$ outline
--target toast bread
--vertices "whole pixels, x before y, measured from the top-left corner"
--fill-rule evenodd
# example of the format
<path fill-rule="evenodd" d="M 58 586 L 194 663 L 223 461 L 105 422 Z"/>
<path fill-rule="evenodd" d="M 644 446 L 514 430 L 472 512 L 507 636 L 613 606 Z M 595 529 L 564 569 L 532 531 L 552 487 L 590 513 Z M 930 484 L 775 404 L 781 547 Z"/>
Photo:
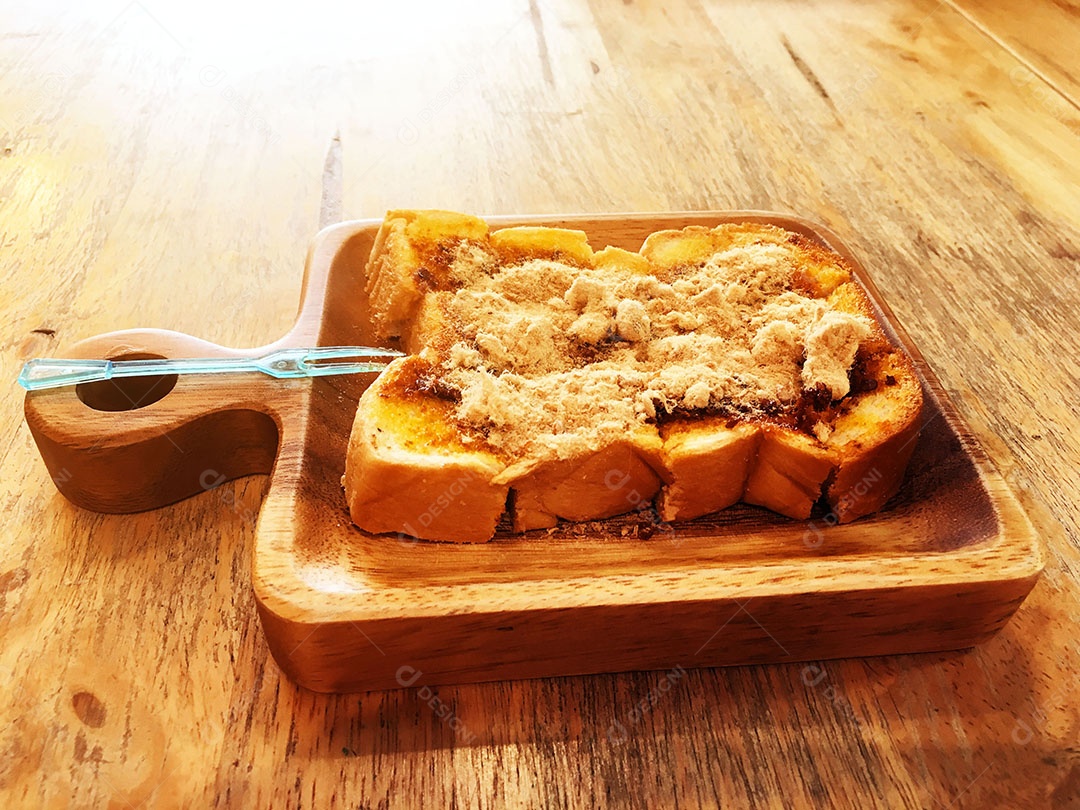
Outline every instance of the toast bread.
<path fill-rule="evenodd" d="M 868 299 L 839 255 L 798 234 L 758 223 L 654 232 L 637 253 L 610 247 L 595 252 L 582 231 L 522 226 L 491 231 L 482 219 L 449 212 L 391 211 L 380 228 L 367 267 L 366 294 L 377 341 L 398 341 L 411 355 L 394 361 L 360 399 L 348 449 L 344 484 L 352 520 L 367 531 L 455 542 L 485 542 L 506 510 L 516 532 L 552 527 L 560 520 L 601 519 L 653 505 L 662 521 L 689 520 L 743 501 L 803 520 L 822 498 L 843 523 L 877 510 L 898 490 L 919 428 L 923 392 L 910 360 L 885 337 Z"/>

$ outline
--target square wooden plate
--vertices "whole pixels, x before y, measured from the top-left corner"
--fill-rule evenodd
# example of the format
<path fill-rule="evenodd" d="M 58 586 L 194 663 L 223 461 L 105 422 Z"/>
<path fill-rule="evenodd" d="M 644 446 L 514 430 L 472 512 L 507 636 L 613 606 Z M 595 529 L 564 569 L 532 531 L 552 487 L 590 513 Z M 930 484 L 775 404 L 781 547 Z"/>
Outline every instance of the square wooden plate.
<path fill-rule="evenodd" d="M 517 536 L 502 528 L 493 542 L 481 545 L 434 544 L 366 534 L 350 523 L 340 481 L 356 401 L 371 377 L 331 377 L 285 384 L 247 378 L 224 391 L 222 382 L 182 378 L 163 400 L 130 413 L 125 438 L 111 440 L 117 453 L 140 451 L 143 474 L 167 483 L 135 493 L 125 479 L 121 499 L 102 486 L 64 491 L 75 502 L 111 512 L 150 508 L 243 473 L 267 471 L 276 451 L 271 487 L 261 512 L 253 561 L 254 588 L 270 648 L 281 668 L 305 688 L 329 692 L 398 688 L 418 681 L 434 684 L 631 670 L 808 660 L 962 648 L 981 642 L 1001 628 L 1029 592 L 1043 566 L 1042 547 L 1030 523 L 857 261 L 832 233 L 799 219 L 749 211 L 489 219 L 493 226 L 542 224 L 583 229 L 596 249 L 610 244 L 636 251 L 649 233 L 667 228 L 749 221 L 771 223 L 807 235 L 845 256 L 870 296 L 887 331 L 914 358 L 927 400 L 923 426 L 901 492 L 881 512 L 842 526 L 823 513 L 803 523 L 744 505 L 683 524 L 660 525 L 646 512 Z M 371 340 L 362 295 L 363 269 L 380 221 L 347 222 L 321 232 L 310 252 L 298 325 L 276 345 L 357 345 Z M 27 417 L 50 468 L 72 465 L 73 395 L 52 400 L 27 399 Z M 78 347 L 83 356 L 230 352 L 192 339 L 147 331 L 97 337 Z M 147 447 L 170 453 L 150 427 L 185 446 L 207 448 L 157 473 Z M 116 467 L 98 459 L 97 478 Z M 90 433 L 117 433 L 103 423 Z M 78 437 L 84 451 L 95 436 Z"/>

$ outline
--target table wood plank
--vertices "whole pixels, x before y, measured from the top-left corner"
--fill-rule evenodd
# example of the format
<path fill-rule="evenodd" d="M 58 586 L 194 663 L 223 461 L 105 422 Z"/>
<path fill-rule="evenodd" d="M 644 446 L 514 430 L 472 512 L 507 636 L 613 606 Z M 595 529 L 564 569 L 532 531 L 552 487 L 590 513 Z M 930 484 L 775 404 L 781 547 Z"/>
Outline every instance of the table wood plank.
<path fill-rule="evenodd" d="M 1023 8 L 998 0 L 950 0 L 951 4 L 994 41 L 1015 54 L 1024 65 L 1010 70 L 1010 78 L 1020 94 L 1031 96 L 1052 115 L 1063 117 L 1069 114 L 1068 109 L 1080 107 L 1080 6 L 1076 0 L 1041 0 L 1025 4 Z"/>
<path fill-rule="evenodd" d="M 19 390 L 1 391 L 0 500 L 6 539 L 0 550 L 1 789 L 7 806 L 647 807 L 715 805 L 897 807 L 1074 806 L 1080 790 L 1078 651 L 1080 447 L 1077 308 L 1080 303 L 1080 115 L 1043 104 L 1037 78 L 1019 93 L 1013 76 L 1022 63 L 946 4 L 931 0 L 837 3 L 522 0 L 457 8 L 407 3 L 373 12 L 345 3 L 320 15 L 307 8 L 249 14 L 205 2 L 176 10 L 151 2 L 5 8 L 0 45 L 0 259 L 3 278 L 0 374 L 10 381 L 26 357 L 57 354 L 79 338 L 131 325 L 173 328 L 230 345 L 260 345 L 284 332 L 294 314 L 304 252 L 318 222 L 320 179 L 331 138 L 341 132 L 345 217 L 379 216 L 389 206 L 440 206 L 481 213 L 762 208 L 805 214 L 835 229 L 855 250 L 1041 526 L 1052 560 L 1044 578 L 1002 634 L 974 651 L 775 666 L 569 678 L 346 696 L 318 696 L 293 687 L 270 660 L 255 613 L 248 564 L 265 480 L 253 477 L 148 515 L 108 516 L 79 512 L 55 493 L 21 417 Z M 458 734 L 433 710 L 435 696 L 462 721 Z"/>

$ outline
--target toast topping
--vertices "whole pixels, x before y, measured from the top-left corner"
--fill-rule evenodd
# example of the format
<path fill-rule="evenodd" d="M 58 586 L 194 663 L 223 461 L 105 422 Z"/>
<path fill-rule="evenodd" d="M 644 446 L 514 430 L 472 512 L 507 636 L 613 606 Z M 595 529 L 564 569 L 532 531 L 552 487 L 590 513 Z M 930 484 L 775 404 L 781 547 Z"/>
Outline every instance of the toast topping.
<path fill-rule="evenodd" d="M 820 438 L 830 428 L 817 425 L 820 408 L 808 409 L 807 402 L 828 404 L 849 394 L 849 373 L 860 345 L 873 331 L 867 317 L 838 310 L 807 282 L 801 266 L 811 248 L 791 240 L 789 233 L 773 229 L 775 242 L 737 233 L 727 246 L 693 262 L 643 273 L 640 262 L 612 260 L 598 266 L 519 256 L 509 264 L 496 248 L 472 242 L 458 244 L 446 276 L 457 282 L 443 307 L 455 339 L 438 359 L 442 387 L 455 391 L 456 415 L 464 427 L 482 430 L 493 449 L 516 453 L 567 454 L 600 445 L 643 424 L 677 414 L 708 412 L 784 421 Z M 829 254 L 839 270 L 834 286 L 851 279 L 841 262 Z"/>

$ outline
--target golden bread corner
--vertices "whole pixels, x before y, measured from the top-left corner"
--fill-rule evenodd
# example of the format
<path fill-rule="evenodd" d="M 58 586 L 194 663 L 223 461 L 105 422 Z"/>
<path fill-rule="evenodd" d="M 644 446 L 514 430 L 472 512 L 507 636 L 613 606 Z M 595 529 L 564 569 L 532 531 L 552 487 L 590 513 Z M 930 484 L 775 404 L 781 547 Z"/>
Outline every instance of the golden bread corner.
<path fill-rule="evenodd" d="M 804 236 L 770 225 L 740 224 L 658 231 L 646 238 L 639 253 L 609 246 L 595 252 L 583 231 L 531 226 L 490 229 L 482 219 L 443 211 L 391 211 L 380 229 L 367 265 L 367 296 L 377 338 L 398 339 L 413 356 L 396 361 L 361 397 L 349 444 L 344 481 L 351 518 L 363 530 L 454 542 L 486 542 L 504 514 L 518 532 L 647 509 L 664 521 L 687 521 L 744 501 L 804 520 L 823 502 L 842 523 L 880 509 L 899 489 L 919 428 L 923 392 L 910 360 L 887 339 L 869 300 L 839 256 Z M 793 328 L 760 328 L 746 348 L 745 373 L 753 374 L 754 357 L 790 364 L 792 352 L 804 351 L 802 393 L 789 393 L 771 412 L 741 411 L 693 378 L 696 368 L 681 349 L 696 336 L 691 319 L 663 309 L 649 296 L 717 296 L 717 292 L 695 288 L 702 265 L 779 260 L 793 266 L 786 289 L 800 292 L 799 306 L 818 313 L 801 325 L 807 348 L 784 348 Z M 540 384 L 558 378 L 579 412 L 596 402 L 601 422 L 622 390 L 634 397 L 634 415 L 623 402 L 617 419 L 596 430 L 546 414 L 559 409 L 560 399 Z M 648 389 L 649 375 L 617 363 L 618 358 L 651 353 L 659 346 L 674 359 L 647 372 L 675 386 L 674 391 Z M 530 440 L 528 419 L 550 417 Z M 496 280 L 516 275 L 515 283 L 497 289 Z M 521 403 L 549 396 L 530 411 Z"/>
<path fill-rule="evenodd" d="M 395 359 L 365 392 L 365 406 L 358 408 L 351 433 L 343 482 L 352 521 L 367 531 L 456 542 L 483 542 L 491 538 L 505 508 L 509 487 L 492 481 L 505 465 L 492 451 L 465 443 L 448 413 L 447 403 L 431 393 L 413 388 L 428 367 L 417 355 Z"/>

